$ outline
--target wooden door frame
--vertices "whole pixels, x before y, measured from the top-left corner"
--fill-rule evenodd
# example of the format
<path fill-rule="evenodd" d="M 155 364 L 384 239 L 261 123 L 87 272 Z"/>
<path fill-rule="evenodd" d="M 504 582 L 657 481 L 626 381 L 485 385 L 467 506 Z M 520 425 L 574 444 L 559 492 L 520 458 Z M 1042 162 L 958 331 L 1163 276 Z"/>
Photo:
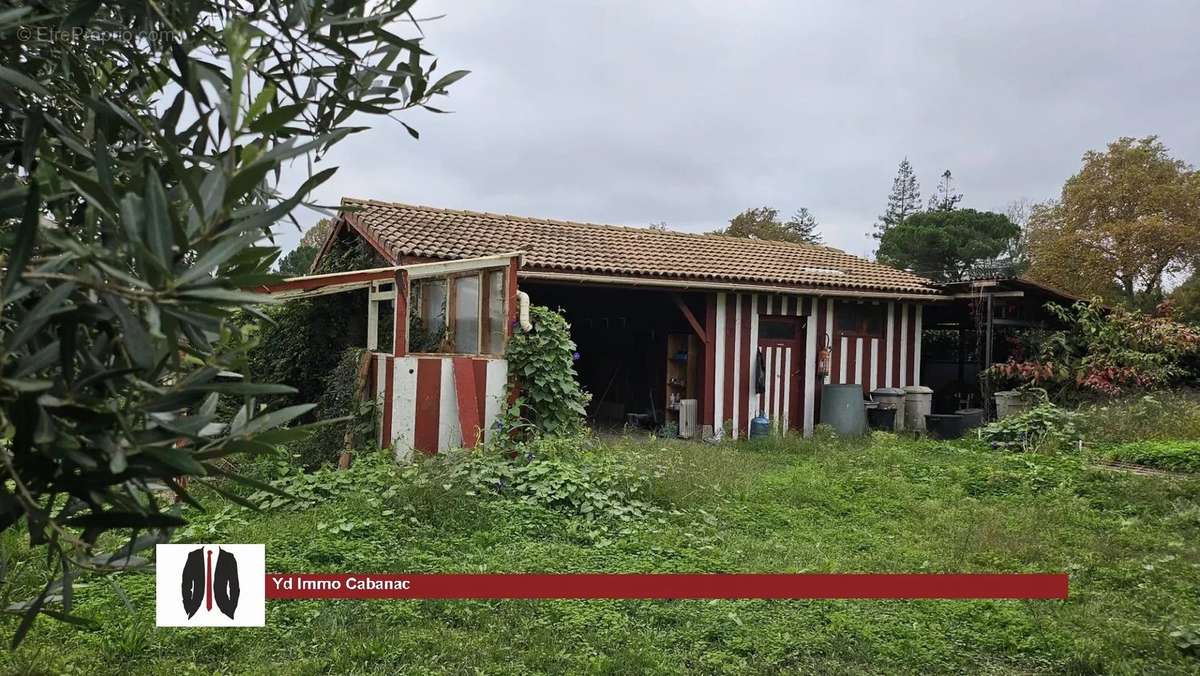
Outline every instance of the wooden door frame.
<path fill-rule="evenodd" d="M 759 349 L 767 347 L 790 347 L 793 351 L 791 371 L 788 375 L 789 389 L 788 426 L 789 430 L 803 431 L 805 406 L 804 395 L 804 383 L 808 375 L 808 356 L 806 352 L 808 315 L 784 315 L 760 314 L 758 344 L 754 346 L 756 358 Z M 775 339 L 762 337 L 762 323 L 775 321 L 790 321 L 795 327 L 794 336 L 790 339 Z M 768 411 L 770 406 L 764 406 Z"/>

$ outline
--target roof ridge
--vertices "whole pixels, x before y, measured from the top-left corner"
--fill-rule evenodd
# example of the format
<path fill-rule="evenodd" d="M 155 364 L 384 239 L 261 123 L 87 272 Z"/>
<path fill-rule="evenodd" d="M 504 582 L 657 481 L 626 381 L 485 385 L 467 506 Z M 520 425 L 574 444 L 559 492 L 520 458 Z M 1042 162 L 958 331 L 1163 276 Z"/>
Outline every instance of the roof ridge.
<path fill-rule="evenodd" d="M 488 217 L 544 224 L 579 226 L 644 233 L 676 235 L 686 237 L 721 239 L 743 242 L 750 241 L 763 242 L 773 245 L 790 246 L 805 249 L 830 251 L 857 258 L 869 263 L 874 262 L 828 245 L 742 237 L 718 233 L 701 233 L 673 230 L 660 230 L 646 226 L 621 225 L 526 216 L 504 213 L 447 208 L 401 202 L 379 200 L 367 198 L 342 197 L 342 203 L 351 202 L 365 203 L 390 207 L 413 209 L 459 215 Z"/>

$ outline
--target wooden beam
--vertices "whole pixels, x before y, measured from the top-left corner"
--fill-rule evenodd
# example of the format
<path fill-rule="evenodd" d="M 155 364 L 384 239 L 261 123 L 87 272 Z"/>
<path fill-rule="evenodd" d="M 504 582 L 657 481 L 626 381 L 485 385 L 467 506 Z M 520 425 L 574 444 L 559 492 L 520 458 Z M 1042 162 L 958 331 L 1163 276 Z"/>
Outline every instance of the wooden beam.
<path fill-rule="evenodd" d="M 394 356 L 399 357 L 408 353 L 407 336 L 409 309 L 409 279 L 407 270 L 400 268 L 395 271 L 394 276 L 396 293 L 394 301 L 393 338 L 392 351 Z"/>
<path fill-rule="evenodd" d="M 672 293 L 671 296 L 683 314 L 702 343 L 707 344 L 708 340 L 707 335 L 690 309 L 683 300 L 677 293 Z"/>

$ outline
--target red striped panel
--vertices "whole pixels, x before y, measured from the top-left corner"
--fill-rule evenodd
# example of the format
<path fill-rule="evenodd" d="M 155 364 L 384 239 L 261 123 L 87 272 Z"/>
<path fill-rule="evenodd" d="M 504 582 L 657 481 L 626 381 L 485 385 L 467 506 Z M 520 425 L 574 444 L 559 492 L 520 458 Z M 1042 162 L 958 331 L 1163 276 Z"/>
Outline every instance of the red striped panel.
<path fill-rule="evenodd" d="M 886 376 L 886 330 L 884 334 L 878 341 L 876 358 L 876 381 L 872 384 L 872 389 L 883 387 Z"/>
<path fill-rule="evenodd" d="M 915 378 L 916 365 L 915 364 L 915 331 L 916 327 L 915 314 L 915 305 L 914 310 L 909 318 L 907 330 L 907 342 L 906 347 L 907 355 L 906 378 L 909 385 L 916 385 Z"/>
<path fill-rule="evenodd" d="M 382 356 L 385 366 L 384 372 L 385 376 L 384 393 L 382 434 L 383 446 L 390 446 L 392 442 L 392 426 L 394 387 L 394 357 L 390 356 Z"/>
<path fill-rule="evenodd" d="M 441 367 L 442 363 L 440 358 L 421 358 L 417 363 L 414 437 L 413 444 L 416 449 L 429 454 L 437 453 L 439 436 L 441 384 Z"/>
<path fill-rule="evenodd" d="M 462 439 L 464 448 L 473 448 L 476 444 L 481 421 L 481 417 L 478 413 L 475 371 L 472 361 L 469 357 L 456 357 L 452 359 L 455 393 Z"/>
<path fill-rule="evenodd" d="M 901 338 L 900 334 L 901 318 L 903 316 L 905 305 L 900 303 L 896 303 L 893 318 L 893 337 L 892 344 L 888 348 L 892 350 L 893 358 L 893 368 L 891 381 L 888 386 L 894 388 L 899 387 L 900 379 L 900 348 Z"/>
<path fill-rule="evenodd" d="M 847 355 L 846 384 L 853 384 L 858 382 L 856 376 L 857 372 L 856 368 L 857 364 L 856 359 L 857 347 L 862 338 L 855 336 L 849 336 L 846 342 Z"/>
<path fill-rule="evenodd" d="M 724 390 L 723 395 L 723 418 L 732 424 L 734 406 L 733 402 L 734 392 L 733 384 L 734 376 L 734 362 L 736 331 L 736 304 L 737 300 L 735 294 L 726 294 L 725 303 L 724 369 L 723 384 Z"/>
<path fill-rule="evenodd" d="M 831 306 L 834 308 L 832 324 L 833 328 L 831 336 L 832 342 L 831 375 L 831 383 L 836 384 L 842 384 L 840 364 L 841 364 L 841 338 L 837 329 L 838 323 L 838 309 L 832 298 L 827 300 L 827 307 Z"/>
<path fill-rule="evenodd" d="M 740 380 L 738 396 L 739 404 L 739 420 L 743 435 L 748 437 L 750 421 L 754 414 L 751 410 L 750 401 L 750 394 L 756 370 L 753 366 L 751 356 L 750 333 L 752 305 L 751 306 L 752 295 L 741 295 L 740 300 L 742 311 L 742 322 L 738 329 L 741 333 L 739 363 L 743 375 Z"/>
<path fill-rule="evenodd" d="M 404 270 L 399 270 L 395 272 L 394 280 L 395 298 L 393 304 L 394 313 L 393 322 L 393 354 L 399 356 L 407 353 L 407 332 L 409 320 L 409 289 L 408 272 Z"/>
<path fill-rule="evenodd" d="M 488 360 L 484 359 L 473 359 L 473 365 L 475 376 L 476 398 L 478 419 L 482 426 L 486 420 L 487 374 L 487 368 Z M 484 436 L 480 434 L 480 440 Z"/>

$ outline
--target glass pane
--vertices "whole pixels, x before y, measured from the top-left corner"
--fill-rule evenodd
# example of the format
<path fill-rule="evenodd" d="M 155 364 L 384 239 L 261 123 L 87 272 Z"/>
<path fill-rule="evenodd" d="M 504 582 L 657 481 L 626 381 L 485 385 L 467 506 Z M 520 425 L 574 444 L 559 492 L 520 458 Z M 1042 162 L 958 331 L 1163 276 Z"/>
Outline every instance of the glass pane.
<path fill-rule="evenodd" d="M 480 279 L 478 275 L 454 278 L 455 296 L 454 309 L 454 351 L 458 353 L 478 353 L 480 341 Z"/>
<path fill-rule="evenodd" d="M 760 320 L 759 335 L 760 339 L 791 339 L 795 337 L 795 321 Z"/>
<path fill-rule="evenodd" d="M 487 310 L 488 330 L 486 352 L 492 354 L 502 354 L 504 350 L 507 319 L 505 301 L 505 282 L 506 270 L 488 272 L 488 306 Z"/>
<path fill-rule="evenodd" d="M 446 280 L 425 280 L 413 283 L 410 288 L 410 306 L 414 309 L 410 313 L 410 323 L 408 339 L 408 350 L 415 353 L 440 351 L 445 336 L 446 322 Z"/>

